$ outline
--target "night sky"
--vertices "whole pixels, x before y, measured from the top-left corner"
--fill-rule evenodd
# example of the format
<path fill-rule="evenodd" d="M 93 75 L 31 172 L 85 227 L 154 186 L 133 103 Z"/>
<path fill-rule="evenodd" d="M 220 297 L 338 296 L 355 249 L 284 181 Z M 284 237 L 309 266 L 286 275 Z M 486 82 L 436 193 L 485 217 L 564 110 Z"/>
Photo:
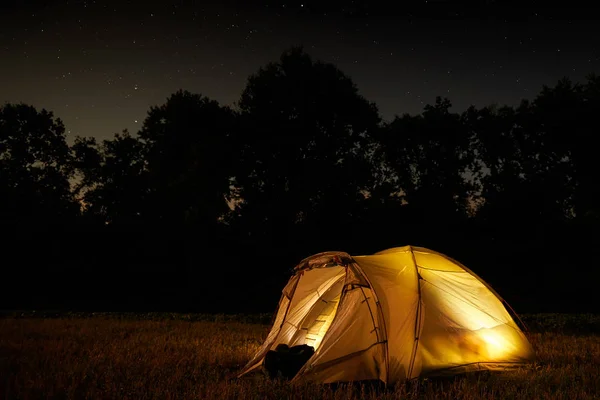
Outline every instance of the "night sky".
<path fill-rule="evenodd" d="M 545 84 L 552 86 L 564 75 L 581 82 L 588 73 L 600 71 L 600 32 L 595 10 L 539 7 L 532 2 L 521 2 L 518 7 L 502 6 L 500 2 L 414 1 L 410 2 L 294 1 L 287 2 L 229 1 L 216 2 L 188 1 L 27 1 L 1 0 L 0 9 L 0 102 L 23 102 L 52 111 L 65 122 L 70 141 L 76 135 L 108 138 L 126 128 L 137 133 L 150 106 L 163 104 L 168 96 L 180 88 L 205 95 L 223 104 L 234 105 L 244 87 L 247 77 L 269 61 L 276 61 L 283 51 L 295 45 L 302 45 L 313 58 L 334 63 L 352 78 L 364 96 L 377 103 L 383 117 L 389 121 L 395 114 L 420 113 L 425 103 L 433 103 L 438 95 L 450 97 L 456 111 L 462 111 L 471 104 L 482 106 L 493 103 L 516 105 L 523 98 L 533 98 Z"/>

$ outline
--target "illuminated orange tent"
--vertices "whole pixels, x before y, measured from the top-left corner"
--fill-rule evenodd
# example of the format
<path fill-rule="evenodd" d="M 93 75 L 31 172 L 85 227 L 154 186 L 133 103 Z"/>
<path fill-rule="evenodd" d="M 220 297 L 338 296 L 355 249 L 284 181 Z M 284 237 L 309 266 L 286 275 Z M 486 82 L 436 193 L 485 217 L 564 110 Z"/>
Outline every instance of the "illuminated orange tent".
<path fill-rule="evenodd" d="M 314 347 L 315 352 L 294 377 L 293 382 L 302 380 L 325 383 L 366 380 L 380 380 L 389 385 L 416 377 L 449 374 L 479 370 L 502 370 L 522 365 L 533 360 L 532 347 L 505 307 L 505 303 L 493 289 L 466 267 L 445 255 L 425 248 L 406 246 L 386 250 L 369 256 L 351 256 L 343 252 L 325 252 L 306 258 L 295 267 L 295 272 L 283 290 L 273 325 L 264 343 L 241 372 L 241 376 L 262 366 L 266 353 L 281 344 L 292 346 L 306 344 Z"/>

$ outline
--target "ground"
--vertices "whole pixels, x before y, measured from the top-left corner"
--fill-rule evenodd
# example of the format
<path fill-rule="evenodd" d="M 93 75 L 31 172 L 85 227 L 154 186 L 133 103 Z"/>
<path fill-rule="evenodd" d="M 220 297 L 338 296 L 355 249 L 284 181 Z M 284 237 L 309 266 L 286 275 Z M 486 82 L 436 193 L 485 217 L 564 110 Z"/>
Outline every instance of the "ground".
<path fill-rule="evenodd" d="M 154 314 L 38 315 L 14 313 L 0 316 L 0 399 L 216 399 L 450 399 L 585 399 L 600 398 L 600 338 L 598 316 L 526 316 L 525 322 L 534 329 L 528 334 L 537 354 L 537 362 L 530 368 L 502 374 L 465 376 L 442 381 L 423 380 L 385 390 L 361 385 L 335 388 L 309 384 L 295 385 L 282 381 L 272 381 L 259 374 L 238 380 L 234 376 L 262 342 L 269 328 L 264 317 L 245 317 Z"/>

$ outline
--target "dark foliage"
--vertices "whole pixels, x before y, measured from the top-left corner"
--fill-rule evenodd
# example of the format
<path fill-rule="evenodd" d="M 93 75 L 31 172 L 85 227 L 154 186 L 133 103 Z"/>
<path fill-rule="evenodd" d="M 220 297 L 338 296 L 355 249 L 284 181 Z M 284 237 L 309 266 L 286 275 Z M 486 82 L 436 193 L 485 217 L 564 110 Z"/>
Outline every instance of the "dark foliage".
<path fill-rule="evenodd" d="M 60 119 L 55 119 L 52 113 L 45 110 L 38 112 L 34 107 L 23 104 L 7 104 L 0 108 L 0 220 L 7 228 L 27 231 L 35 227 L 47 227 L 58 225 L 77 217 L 78 209 L 70 191 L 69 179 L 72 175 L 71 153 L 65 138 L 65 129 Z"/>
<path fill-rule="evenodd" d="M 79 138 L 69 147 L 62 123 L 49 112 L 26 105 L 5 104 L 0 110 L 0 222 L 3 233 L 3 289 L 0 299 L 0 309 L 40 309 L 211 312 L 271 311 L 294 264 L 310 254 L 333 249 L 361 255 L 408 244 L 433 248 L 463 262 L 490 283 L 519 312 L 599 311 L 593 288 L 599 274 L 594 250 L 600 245 L 600 168 L 596 160 L 596 121 L 600 105 L 600 79 L 594 75 L 580 85 L 564 79 L 516 107 L 472 107 L 460 113 L 452 111 L 449 99 L 438 98 L 419 115 L 404 115 L 383 123 L 376 106 L 361 95 L 351 79 L 331 64 L 315 61 L 299 47 L 291 49 L 250 77 L 235 110 L 200 95 L 178 90 L 162 105 L 151 108 L 141 130 L 134 135 L 125 131 L 99 143 L 93 138 Z"/>

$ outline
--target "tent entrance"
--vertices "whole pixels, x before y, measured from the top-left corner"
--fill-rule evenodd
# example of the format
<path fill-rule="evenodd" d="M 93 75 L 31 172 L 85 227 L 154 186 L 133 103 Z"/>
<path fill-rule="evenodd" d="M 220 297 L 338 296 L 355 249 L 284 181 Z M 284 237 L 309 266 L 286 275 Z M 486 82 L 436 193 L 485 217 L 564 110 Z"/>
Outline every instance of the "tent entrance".
<path fill-rule="evenodd" d="M 341 296 L 345 278 L 345 274 L 341 273 L 333 278 L 325 288 L 322 286 L 311 294 L 310 306 L 306 308 L 304 317 L 300 321 L 295 332 L 290 339 L 288 343 L 283 342 L 291 347 L 299 345 L 307 345 L 313 347 L 315 351 L 319 348 L 321 342 L 331 325 L 336 315 Z"/>
<path fill-rule="evenodd" d="M 305 344 L 317 349 L 330 326 L 336 314 L 341 294 L 341 293 L 327 303 L 325 307 L 310 326 L 307 329 L 305 340 Z"/>
<path fill-rule="evenodd" d="M 291 379 L 316 352 L 335 318 L 341 296 L 346 274 L 343 267 L 327 268 L 327 272 L 322 269 L 308 271 L 301 277 L 291 301 L 291 306 L 281 332 L 266 354 L 263 364 L 271 377 L 280 376 Z"/>

